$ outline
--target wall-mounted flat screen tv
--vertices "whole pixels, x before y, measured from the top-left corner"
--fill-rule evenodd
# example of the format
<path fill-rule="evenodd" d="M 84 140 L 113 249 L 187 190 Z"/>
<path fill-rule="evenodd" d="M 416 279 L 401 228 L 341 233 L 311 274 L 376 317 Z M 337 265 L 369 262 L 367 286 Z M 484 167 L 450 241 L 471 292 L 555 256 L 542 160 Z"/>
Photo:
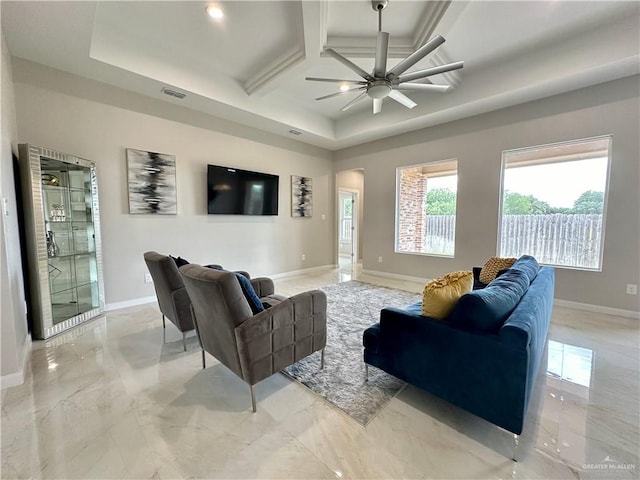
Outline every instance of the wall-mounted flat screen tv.
<path fill-rule="evenodd" d="M 214 165 L 208 165 L 207 180 L 208 202 L 208 214 L 243 215 L 278 215 L 278 203 L 279 177 L 275 175 L 238 169 L 234 168 Z"/>

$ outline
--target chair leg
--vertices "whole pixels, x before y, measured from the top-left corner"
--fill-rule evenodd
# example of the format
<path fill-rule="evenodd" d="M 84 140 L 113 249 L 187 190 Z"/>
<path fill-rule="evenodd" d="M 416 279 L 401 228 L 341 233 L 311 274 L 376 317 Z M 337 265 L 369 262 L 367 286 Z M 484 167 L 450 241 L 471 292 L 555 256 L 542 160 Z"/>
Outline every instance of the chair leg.
<path fill-rule="evenodd" d="M 256 411 L 256 405 L 255 392 L 254 385 L 250 385 L 251 395 L 252 405 L 253 413 L 257 412 Z"/>
<path fill-rule="evenodd" d="M 185 353 L 187 351 L 186 344 L 186 332 L 182 332 L 183 349 Z"/>
<path fill-rule="evenodd" d="M 324 347 L 321 351 L 321 370 L 324 369 L 325 363 L 325 349 Z"/>
<path fill-rule="evenodd" d="M 515 434 L 514 434 L 513 439 L 514 437 L 514 446 L 512 459 L 514 462 L 518 462 L 518 457 L 517 457 L 519 442 L 519 435 Z"/>
<path fill-rule="evenodd" d="M 163 332 L 163 344 L 166 343 L 166 331 L 165 316 L 163 315 L 162 314 Z"/>
<path fill-rule="evenodd" d="M 202 349 L 202 368 L 204 369 L 206 368 L 205 355 L 205 351 L 206 350 Z"/>
<path fill-rule="evenodd" d="M 368 373 L 369 373 L 368 370 L 368 365 L 369 364 L 365 363 L 365 382 L 368 382 L 369 378 L 367 377 L 369 376 Z"/>

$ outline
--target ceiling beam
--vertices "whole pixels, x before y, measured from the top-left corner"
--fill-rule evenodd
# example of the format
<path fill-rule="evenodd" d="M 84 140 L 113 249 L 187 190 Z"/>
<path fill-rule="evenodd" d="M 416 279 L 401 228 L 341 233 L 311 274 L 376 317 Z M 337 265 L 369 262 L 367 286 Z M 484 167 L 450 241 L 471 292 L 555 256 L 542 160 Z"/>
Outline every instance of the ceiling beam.
<path fill-rule="evenodd" d="M 279 83 L 295 76 L 303 76 L 310 63 L 319 57 L 326 39 L 328 15 L 328 0 L 321 0 L 315 2 L 301 1 L 301 16 L 299 25 L 301 29 L 301 42 L 271 62 L 259 71 L 254 74 L 244 83 L 243 87 L 247 94 L 252 95 L 258 94 L 263 95 L 279 88 Z"/>

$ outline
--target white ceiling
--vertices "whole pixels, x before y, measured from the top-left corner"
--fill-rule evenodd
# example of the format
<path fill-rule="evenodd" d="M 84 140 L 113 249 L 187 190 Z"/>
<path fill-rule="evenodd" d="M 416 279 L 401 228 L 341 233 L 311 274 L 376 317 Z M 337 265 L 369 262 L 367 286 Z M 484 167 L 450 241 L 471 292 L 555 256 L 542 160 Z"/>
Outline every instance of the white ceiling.
<path fill-rule="evenodd" d="M 103 1 L 41 1 L 1 1 L 2 31 L 12 55 L 291 138 L 291 128 L 304 133 L 295 139 L 333 150 L 639 73 L 640 69 L 640 3 L 633 1 L 572 1 L 550 0 L 499 2 L 478 1 L 428 2 L 391 0 L 383 13 L 383 30 L 391 33 L 389 68 L 439 33 L 448 41 L 410 71 L 464 59 L 465 69 L 429 78 L 434 82 L 456 87 L 448 93 L 407 92 L 418 105 L 412 111 L 386 98 L 382 113 L 373 116 L 368 98 L 344 113 L 339 109 L 358 94 L 350 93 L 318 102 L 314 98 L 339 91 L 338 85 L 305 81 L 304 76 L 358 79 L 349 69 L 321 52 L 330 46 L 367 71 L 372 71 L 378 18 L 369 0 L 335 1 L 217 1 L 226 14 L 220 22 L 205 15 L 206 1 Z M 187 94 L 182 101 L 163 94 L 160 89 L 167 86 Z"/>

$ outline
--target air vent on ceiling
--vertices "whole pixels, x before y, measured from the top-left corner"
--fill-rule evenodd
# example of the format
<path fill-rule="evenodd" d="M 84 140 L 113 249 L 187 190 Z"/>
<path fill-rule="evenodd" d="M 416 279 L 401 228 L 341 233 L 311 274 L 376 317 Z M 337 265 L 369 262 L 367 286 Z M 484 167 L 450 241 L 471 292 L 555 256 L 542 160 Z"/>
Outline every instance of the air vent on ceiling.
<path fill-rule="evenodd" d="M 186 97 L 186 94 L 166 87 L 161 88 L 161 92 L 167 95 L 175 97 L 179 99 L 182 99 Z"/>
<path fill-rule="evenodd" d="M 293 135 L 296 135 L 297 136 L 302 134 L 302 132 L 295 130 L 291 129 L 293 130 L 289 130 L 288 134 L 289 133 Z"/>

